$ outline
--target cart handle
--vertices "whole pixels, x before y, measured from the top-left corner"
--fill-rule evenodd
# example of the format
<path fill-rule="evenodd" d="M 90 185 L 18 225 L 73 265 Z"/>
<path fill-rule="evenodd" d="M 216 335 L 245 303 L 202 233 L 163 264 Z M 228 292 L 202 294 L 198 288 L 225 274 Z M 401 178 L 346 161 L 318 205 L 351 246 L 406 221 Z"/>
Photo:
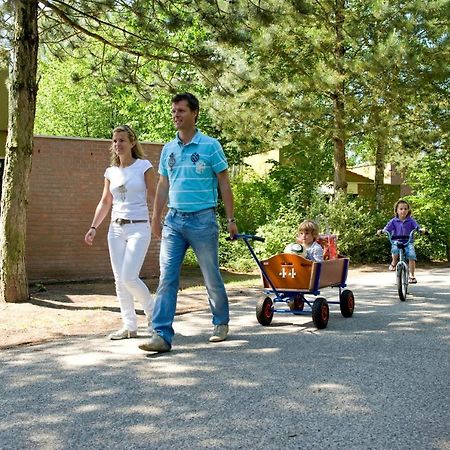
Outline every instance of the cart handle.
<path fill-rule="evenodd" d="M 236 234 L 232 237 L 234 238 L 228 237 L 227 236 L 226 240 L 229 241 L 240 239 L 247 240 L 252 240 L 256 241 L 265 242 L 265 238 L 257 236 L 258 235 L 244 234 Z"/>

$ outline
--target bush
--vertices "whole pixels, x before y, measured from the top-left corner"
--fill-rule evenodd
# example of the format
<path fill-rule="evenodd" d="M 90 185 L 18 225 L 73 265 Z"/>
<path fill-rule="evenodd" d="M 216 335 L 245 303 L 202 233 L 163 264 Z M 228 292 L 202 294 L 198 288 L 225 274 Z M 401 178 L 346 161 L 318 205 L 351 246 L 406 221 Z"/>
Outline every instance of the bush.
<path fill-rule="evenodd" d="M 282 251 L 288 242 L 292 242 L 295 238 L 299 217 L 286 210 L 281 212 L 279 217 L 272 222 L 266 224 L 258 228 L 255 234 L 266 239 L 264 242 L 250 241 L 258 259 L 265 259 Z M 219 262 L 221 266 L 238 271 L 250 271 L 256 269 L 257 265 L 252 256 L 244 241 L 231 242 L 226 240 L 227 234 L 226 230 L 222 230 L 219 242 Z"/>
<path fill-rule="evenodd" d="M 384 262 L 389 256 L 389 246 L 386 241 L 375 236 L 377 229 L 383 228 L 386 223 L 386 212 L 377 212 L 372 210 L 368 200 L 363 198 L 353 198 L 343 195 L 329 202 L 318 196 L 309 211 L 311 217 L 318 217 L 322 232 L 330 232 L 338 236 L 338 247 L 339 253 L 350 257 L 352 261 L 362 263 Z"/>

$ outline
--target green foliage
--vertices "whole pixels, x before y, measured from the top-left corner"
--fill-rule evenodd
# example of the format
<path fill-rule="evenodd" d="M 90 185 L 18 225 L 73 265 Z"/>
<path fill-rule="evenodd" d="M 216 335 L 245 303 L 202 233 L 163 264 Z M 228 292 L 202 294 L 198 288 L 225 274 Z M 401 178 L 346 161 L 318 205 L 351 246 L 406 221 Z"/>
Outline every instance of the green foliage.
<path fill-rule="evenodd" d="M 295 241 L 298 225 L 304 218 L 289 209 L 282 207 L 277 218 L 259 227 L 256 234 L 265 238 L 265 243 L 257 242 L 254 247 L 262 258 L 267 258 L 283 251 L 286 245 Z"/>
<path fill-rule="evenodd" d="M 363 198 L 353 198 L 343 195 L 333 200 L 328 202 L 323 198 L 317 197 L 309 212 L 310 217 L 316 217 L 321 227 L 321 232 L 329 232 L 338 236 L 338 247 L 339 253 L 350 257 L 352 261 L 361 263 L 384 262 L 389 255 L 389 247 L 384 240 L 375 236 L 376 231 L 384 226 L 386 222 L 386 212 L 377 213 L 372 209 L 368 200 Z"/>
<path fill-rule="evenodd" d="M 150 93 L 147 98 L 142 97 L 133 85 L 124 85 L 116 81 L 114 71 L 106 68 L 98 69 L 92 67 L 93 61 L 88 58 L 75 59 L 60 61 L 56 58 L 50 56 L 41 60 L 39 68 L 40 74 L 40 87 L 37 103 L 35 134 L 41 134 L 85 137 L 110 138 L 112 129 L 119 124 L 128 124 L 135 129 L 141 140 L 160 142 L 167 140 L 173 136 L 170 114 L 170 95 L 161 90 Z"/>
<path fill-rule="evenodd" d="M 446 149 L 439 149 L 423 156 L 417 163 L 413 170 L 409 172 L 408 181 L 416 192 L 408 198 L 412 205 L 413 215 L 422 227 L 429 229 L 431 234 L 429 239 L 418 239 L 417 247 L 420 254 L 427 254 L 433 259 L 450 259 L 450 216 L 447 211 L 450 199 L 449 189 L 450 183 L 450 152 Z"/>
<path fill-rule="evenodd" d="M 298 216 L 283 208 L 275 219 L 259 227 L 254 234 L 261 237 L 265 238 L 265 242 L 251 241 L 251 244 L 259 260 L 264 259 L 281 252 L 287 244 L 295 240 L 296 232 L 299 221 Z M 219 247 L 220 259 L 220 265 L 236 271 L 249 271 L 257 269 L 257 265 L 246 245 L 242 240 L 231 242 L 226 240 L 227 235 L 226 230 L 222 230 Z"/>
<path fill-rule="evenodd" d="M 278 209 L 283 200 L 284 192 L 278 181 L 268 176 L 259 176 L 250 169 L 244 169 L 240 174 L 232 178 L 232 187 L 234 196 L 235 210 L 235 215 L 240 231 L 244 233 L 254 234 L 259 226 L 269 221 L 277 216 Z"/>

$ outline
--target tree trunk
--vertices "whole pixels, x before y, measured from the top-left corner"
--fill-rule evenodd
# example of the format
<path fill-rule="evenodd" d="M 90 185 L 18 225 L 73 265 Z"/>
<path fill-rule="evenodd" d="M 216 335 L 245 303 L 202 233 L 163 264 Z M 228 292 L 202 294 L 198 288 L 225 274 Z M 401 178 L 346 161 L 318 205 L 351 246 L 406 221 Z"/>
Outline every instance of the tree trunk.
<path fill-rule="evenodd" d="M 9 111 L 8 132 L 1 207 L 0 230 L 0 301 L 13 302 L 28 301 L 29 294 L 25 263 L 26 223 L 26 210 L 33 149 L 33 133 L 35 114 L 37 87 L 36 78 L 37 70 L 38 36 L 37 20 L 38 0 L 17 0 L 13 3 L 15 8 L 15 21 L 11 60 L 9 83 Z"/>
<path fill-rule="evenodd" d="M 377 212 L 382 208 L 384 195 L 384 173 L 385 165 L 386 143 L 386 129 L 380 121 L 378 106 L 374 111 L 375 128 L 376 138 L 375 161 L 375 174 L 374 178 L 375 192 L 375 205 Z"/>
<path fill-rule="evenodd" d="M 333 139 L 334 143 L 334 189 L 337 194 L 342 193 L 346 193 L 347 189 L 346 172 L 345 138 L 344 125 L 344 102 L 340 99 L 341 95 L 336 95 L 334 103 L 334 124 L 335 126 Z"/>
<path fill-rule="evenodd" d="M 345 74 L 344 63 L 345 52 L 343 32 L 345 0 L 337 0 L 336 4 L 335 19 L 335 48 L 334 52 L 335 60 L 335 66 L 338 77 L 333 94 L 334 124 L 333 143 L 334 141 L 334 189 L 336 194 L 346 193 L 347 189 L 346 172 L 345 137 L 344 100 L 344 95 L 345 85 L 344 78 Z"/>

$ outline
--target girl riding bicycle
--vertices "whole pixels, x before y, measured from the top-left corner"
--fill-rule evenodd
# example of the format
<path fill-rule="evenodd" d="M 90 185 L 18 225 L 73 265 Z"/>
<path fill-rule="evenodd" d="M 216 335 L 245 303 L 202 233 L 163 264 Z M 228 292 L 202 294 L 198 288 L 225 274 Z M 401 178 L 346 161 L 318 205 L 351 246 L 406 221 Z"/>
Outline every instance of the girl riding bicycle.
<path fill-rule="evenodd" d="M 393 237 L 394 241 L 391 246 L 392 260 L 389 266 L 389 271 L 395 271 L 399 256 L 399 250 L 397 247 L 396 242 L 408 243 L 409 236 L 412 230 L 420 230 L 420 227 L 416 221 L 411 217 L 411 208 L 408 202 L 402 199 L 400 199 L 395 203 L 394 208 L 395 217 L 390 220 L 382 230 L 378 230 L 377 234 L 388 231 Z M 406 258 L 409 260 L 409 273 L 410 271 L 409 283 L 414 284 L 418 282 L 415 277 L 416 255 L 414 247 L 413 237 L 411 237 L 411 242 L 406 246 L 405 251 Z"/>

